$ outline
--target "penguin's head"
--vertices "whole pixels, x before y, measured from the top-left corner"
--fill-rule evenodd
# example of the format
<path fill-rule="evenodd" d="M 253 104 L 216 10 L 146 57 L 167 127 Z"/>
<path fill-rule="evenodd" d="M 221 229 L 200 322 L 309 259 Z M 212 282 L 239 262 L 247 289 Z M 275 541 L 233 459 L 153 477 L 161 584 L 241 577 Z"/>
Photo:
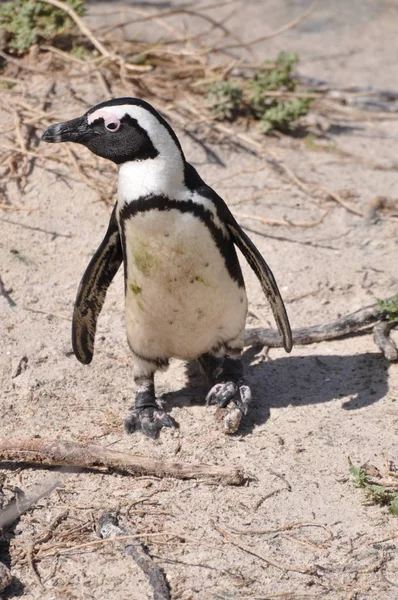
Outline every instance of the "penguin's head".
<path fill-rule="evenodd" d="M 169 157 L 177 153 L 183 158 L 181 147 L 175 133 L 162 116 L 148 103 L 142 100 L 127 97 L 110 100 L 97 105 L 80 117 L 48 127 L 42 135 L 42 141 L 53 143 L 70 141 L 84 145 L 95 154 L 119 164 L 132 161 L 138 161 L 154 159 L 158 157 Z"/>

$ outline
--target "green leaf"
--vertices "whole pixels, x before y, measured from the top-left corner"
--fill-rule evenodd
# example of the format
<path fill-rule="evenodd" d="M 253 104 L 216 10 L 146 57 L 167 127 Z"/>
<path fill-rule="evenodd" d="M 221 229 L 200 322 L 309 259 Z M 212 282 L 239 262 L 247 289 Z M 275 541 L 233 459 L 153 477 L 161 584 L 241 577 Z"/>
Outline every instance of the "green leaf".
<path fill-rule="evenodd" d="M 392 515 L 398 516 L 398 494 L 394 494 L 394 498 L 393 499 L 390 503 L 388 510 Z"/>
<path fill-rule="evenodd" d="M 7 2 L 2 5 L 0 9 L 0 26 L 10 34 L 10 38 L 8 44 L 9 48 L 21 52 L 25 52 L 33 45 L 43 41 L 51 41 L 58 35 L 63 35 L 72 31 L 75 25 L 72 19 L 63 11 L 51 5 L 35 0 L 14 0 L 11 2 Z M 83 15 L 85 11 L 84 4 L 84 0 L 65 0 L 65 3 L 73 8 L 78 15 Z"/>
<path fill-rule="evenodd" d="M 354 487 L 363 488 L 365 487 L 368 482 L 368 477 L 364 471 L 359 468 L 353 466 L 349 468 L 349 473 L 353 476 L 354 480 Z"/>
<path fill-rule="evenodd" d="M 289 130 L 292 123 L 302 116 L 306 115 L 311 105 L 311 100 L 307 99 L 294 98 L 285 102 L 279 102 L 274 104 L 265 110 L 261 118 L 261 122 L 260 127 L 261 131 L 266 132 L 272 129 L 280 130 L 280 131 L 285 132 Z"/>
<path fill-rule="evenodd" d="M 389 323 L 398 323 L 398 294 L 392 298 L 388 300 L 384 300 L 380 299 L 377 300 L 379 306 L 381 310 L 385 313 Z"/>
<path fill-rule="evenodd" d="M 234 82 L 227 81 L 223 81 L 212 84 L 209 89 L 205 99 L 206 103 L 210 108 L 213 115 L 214 115 L 219 119 L 225 119 L 232 120 L 241 107 L 243 92 L 240 86 Z"/>

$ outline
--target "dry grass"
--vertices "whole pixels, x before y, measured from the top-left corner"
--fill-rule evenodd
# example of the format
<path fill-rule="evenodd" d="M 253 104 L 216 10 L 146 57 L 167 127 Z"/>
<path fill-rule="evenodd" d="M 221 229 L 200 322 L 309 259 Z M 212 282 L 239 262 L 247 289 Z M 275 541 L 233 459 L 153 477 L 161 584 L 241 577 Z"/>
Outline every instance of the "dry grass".
<path fill-rule="evenodd" d="M 252 48 L 259 40 L 245 44 L 227 29 L 228 18 L 241 6 L 239 2 L 220 2 L 202 5 L 196 10 L 182 8 L 158 12 L 127 7 L 123 8 L 124 18 L 120 23 L 93 32 L 72 9 L 59 0 L 42 0 L 67 12 L 76 24 L 77 32 L 70 43 L 82 51 L 78 54 L 47 44 L 32 47 L 28 55 L 21 57 L 0 52 L 4 62 L 0 82 L 0 107 L 8 116 L 0 145 L 1 211 L 31 210 L 35 207 L 26 207 L 20 199 L 29 181 L 29 175 L 35 167 L 55 171 L 59 177 L 79 180 L 92 188 L 99 200 L 113 205 L 115 193 L 112 167 L 93 156 L 83 153 L 83 158 L 68 147 L 62 146 L 56 148 L 39 146 L 40 133 L 48 124 L 72 117 L 62 108 L 77 100 L 85 111 L 93 104 L 78 94 L 82 81 L 98 91 L 99 99 L 128 95 L 138 96 L 163 107 L 163 113 L 172 119 L 175 126 L 191 134 L 206 149 L 206 141 L 221 143 L 255 153 L 276 168 L 281 178 L 288 181 L 323 206 L 328 201 L 333 201 L 359 217 L 364 216 L 363 212 L 336 193 L 318 185 L 308 185 L 269 149 L 265 149 L 264 135 L 260 135 L 247 117 L 227 126 L 216 119 L 205 105 L 204 96 L 210 83 L 225 80 L 231 77 L 243 79 L 261 65 L 253 63 Z M 332 114 L 337 111 L 347 118 L 361 118 L 360 112 L 343 106 L 347 93 L 338 95 L 332 100 L 328 95 L 329 90 L 323 88 L 311 94 L 315 99 L 315 106 Z M 126 39 L 125 27 L 131 23 L 140 24 L 150 22 L 166 31 L 167 38 L 154 44 Z M 200 33 L 193 35 L 170 24 L 170 17 L 183 16 L 185 21 L 201 21 L 207 25 Z M 295 19 L 265 37 L 273 37 L 297 26 L 316 9 L 316 1 Z M 315 227 L 328 215 L 323 210 L 318 219 L 308 223 L 292 223 L 287 220 L 269 219 L 269 225 Z M 231 6 L 231 11 L 221 23 L 210 16 L 212 9 Z M 238 48 L 248 60 L 231 58 L 231 50 Z M 303 92 L 277 92 L 280 97 L 302 96 Z M 372 118 L 396 118 L 388 114 L 373 113 Z"/>

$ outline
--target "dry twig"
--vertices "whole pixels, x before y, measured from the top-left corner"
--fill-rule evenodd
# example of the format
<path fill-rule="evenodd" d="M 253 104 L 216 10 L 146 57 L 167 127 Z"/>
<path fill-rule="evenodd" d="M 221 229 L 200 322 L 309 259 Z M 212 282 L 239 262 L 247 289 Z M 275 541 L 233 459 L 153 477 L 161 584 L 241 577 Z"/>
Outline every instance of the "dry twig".
<path fill-rule="evenodd" d="M 125 553 L 132 557 L 147 578 L 153 590 L 153 600 L 169 600 L 171 599 L 169 586 L 162 569 L 155 564 L 148 553 L 146 546 L 138 540 L 135 542 L 125 543 Z M 131 535 L 131 533 L 127 528 L 119 526 L 116 514 L 111 511 L 105 511 L 100 517 L 98 526 L 100 537 L 104 539 L 123 537 L 127 535 Z"/>
<path fill-rule="evenodd" d="M 378 303 L 376 303 L 342 317 L 332 322 L 293 330 L 293 344 L 298 345 L 305 345 L 340 338 L 350 334 L 363 334 L 369 326 L 379 324 L 384 317 L 384 312 Z M 245 345 L 261 345 L 271 347 L 282 347 L 282 341 L 278 332 L 271 329 L 259 328 L 247 328 L 245 334 Z M 376 336 L 378 345 L 387 359 L 388 360 L 397 360 L 396 355 L 391 351 L 396 345 L 388 338 L 386 338 L 386 332 L 384 327 L 384 337 L 379 345 L 380 337 L 380 327 Z"/>
<path fill-rule="evenodd" d="M 59 440 L 46 440 L 42 438 L 1 438 L 0 443 L 0 461 L 7 461 L 56 466 L 68 466 L 94 469 L 103 468 L 136 475 L 153 475 L 161 477 L 172 477 L 181 479 L 200 478 L 211 479 L 227 485 L 241 485 L 244 481 L 244 476 L 241 470 L 237 468 L 230 468 L 199 464 L 195 465 L 173 461 L 164 461 L 108 449 L 98 445 Z"/>
<path fill-rule="evenodd" d="M 274 219 L 269 219 L 265 217 L 260 216 L 251 214 L 238 212 L 234 211 L 235 216 L 242 218 L 260 221 L 267 225 L 272 226 L 290 226 L 302 228 L 312 228 L 317 226 L 321 224 L 330 211 L 328 210 L 322 214 L 320 218 L 314 221 L 308 221 L 294 222 L 290 220 L 286 217 L 280 220 Z"/>
<path fill-rule="evenodd" d="M 67 14 L 75 23 L 82 33 L 91 43 L 98 51 L 102 56 L 106 57 L 110 57 L 110 53 L 96 37 L 86 25 L 76 12 L 75 12 L 71 6 L 65 3 L 60 0 L 40 0 L 40 1 L 53 6 L 61 10 Z"/>
<path fill-rule="evenodd" d="M 271 566 L 284 571 L 291 571 L 306 574 L 315 574 L 317 570 L 313 567 L 308 567 L 301 565 L 287 565 L 279 562 L 269 557 L 256 553 L 252 548 L 242 544 L 236 541 L 232 535 L 227 531 L 214 524 L 213 525 L 215 530 L 230 544 L 235 546 L 245 552 L 257 558 Z"/>

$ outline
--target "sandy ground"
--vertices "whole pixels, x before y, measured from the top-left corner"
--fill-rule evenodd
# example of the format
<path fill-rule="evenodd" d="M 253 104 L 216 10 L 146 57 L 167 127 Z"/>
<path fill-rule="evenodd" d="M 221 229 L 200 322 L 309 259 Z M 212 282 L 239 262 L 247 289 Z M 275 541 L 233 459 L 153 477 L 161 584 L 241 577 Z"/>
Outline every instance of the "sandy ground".
<path fill-rule="evenodd" d="M 397 519 L 378 506 L 364 505 L 361 491 L 354 488 L 348 474 L 347 455 L 356 464 L 371 463 L 383 470 L 386 457 L 398 464 L 398 367 L 382 358 L 370 335 L 294 348 L 291 355 L 272 349 L 267 357 L 246 353 L 247 376 L 254 393 L 254 406 L 237 435 L 227 437 L 221 433 L 212 408 L 204 407 L 205 390 L 198 378 L 187 388 L 184 364 L 174 361 L 167 373 L 159 375 L 156 383 L 180 429 L 164 431 L 156 442 L 137 434 L 130 437 L 123 432 L 122 419 L 133 399 L 132 360 L 125 338 L 123 318 L 123 284 L 120 272 L 111 287 L 99 322 L 95 357 L 90 367 L 81 366 L 71 354 L 70 321 L 77 285 L 106 228 L 110 211 L 78 177 L 66 178 L 36 166 L 22 198 L 15 192 L 14 202 L 35 209 L 31 212 L 1 213 L 0 262 L 2 279 L 16 305 L 12 307 L 0 296 L 1 340 L 1 435 L 86 440 L 148 456 L 244 468 L 251 478 L 247 486 L 235 488 L 173 479 L 133 478 L 116 474 L 62 473 L 60 486 L 20 519 L 9 549 L 14 581 L 3 598 L 147 600 L 152 591 L 136 565 L 113 543 L 59 552 L 55 548 L 68 528 L 75 546 L 97 539 L 94 524 L 103 509 L 119 509 L 121 522 L 137 533 L 166 532 L 162 538 L 147 538 L 150 553 L 166 573 L 174 599 L 328 598 L 335 600 L 394 600 L 398 593 Z M 273 269 L 286 303 L 293 328 L 328 321 L 390 295 L 397 289 L 398 222 L 384 216 L 376 222 L 353 215 L 331 201 L 329 214 L 317 228 L 271 227 L 245 219 L 239 219 Z M 396 90 L 396 72 L 398 7 L 394 1 L 321 2 L 317 11 L 299 27 L 255 47 L 259 56 L 274 56 L 279 49 L 297 50 L 301 57 L 300 73 L 344 85 L 365 85 Z M 310 151 L 299 138 L 269 139 L 270 148 L 306 182 L 317 183 L 349 197 L 349 201 L 365 211 L 376 194 L 396 198 L 398 120 L 369 119 L 359 121 L 334 119 L 328 132 L 334 152 Z M 212 145 L 220 163 L 210 163 L 203 150 L 178 129 L 187 157 L 227 201 L 233 211 L 298 221 L 316 220 L 325 209 L 256 156 Z M 303 10 L 305 2 L 249 2 L 228 24 L 247 41 L 276 28 Z M 273 324 L 270 310 L 250 269 L 243 264 L 250 303 L 249 324 Z M 53 477 L 43 469 L 2 469 L 6 484 L 26 490 Z M 84 105 L 76 99 L 62 107 L 63 82 L 58 81 L 48 110 L 64 110 L 65 119 L 83 113 Z M 21 552 L 36 540 L 43 554 L 36 564 L 43 587 Z M 75 85 L 79 97 L 91 104 L 102 100 L 101 91 L 79 80 Z M 39 541 L 55 518 L 69 510 L 50 539 Z M 32 77 L 31 93 L 43 86 L 40 77 Z M 248 532 L 223 538 L 218 529 Z M 301 523 L 308 526 L 282 530 L 285 525 Z M 99 9 L 108 11 L 110 2 L 102 2 Z M 156 35 L 146 25 L 145 34 Z"/>

